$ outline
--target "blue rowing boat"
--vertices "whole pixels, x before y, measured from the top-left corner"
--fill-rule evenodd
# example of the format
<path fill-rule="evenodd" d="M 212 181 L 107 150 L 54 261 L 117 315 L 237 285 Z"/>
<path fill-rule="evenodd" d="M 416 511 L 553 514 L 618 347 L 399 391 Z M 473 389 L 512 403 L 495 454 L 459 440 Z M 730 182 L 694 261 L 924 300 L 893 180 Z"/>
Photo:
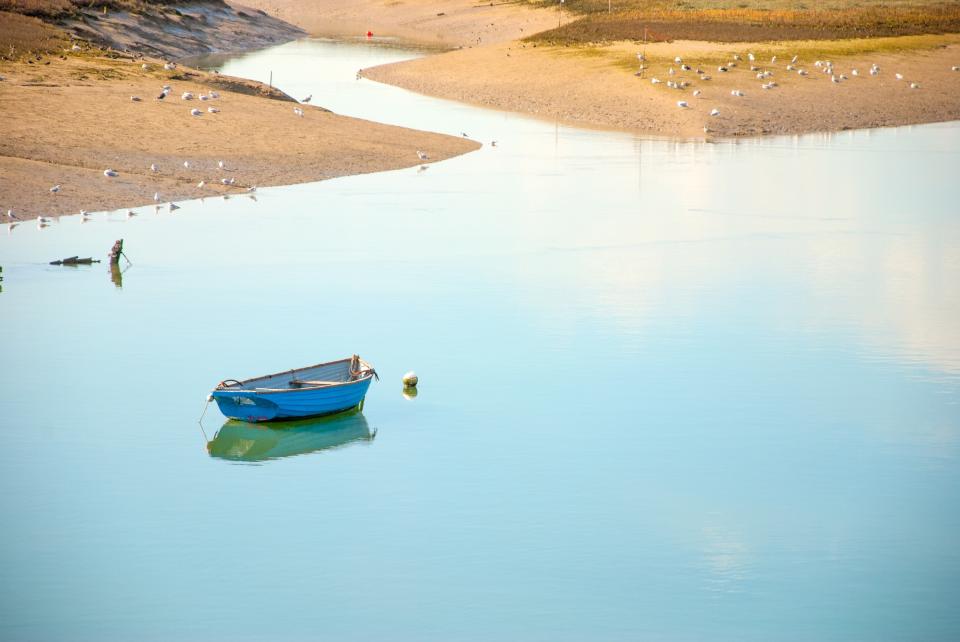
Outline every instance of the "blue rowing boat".
<path fill-rule="evenodd" d="M 229 379 L 220 382 L 210 395 L 223 414 L 229 418 L 250 422 L 255 422 L 304 418 L 332 414 L 357 407 L 362 403 L 372 380 L 378 377 L 373 367 L 354 354 L 353 357 L 240 381 Z"/>

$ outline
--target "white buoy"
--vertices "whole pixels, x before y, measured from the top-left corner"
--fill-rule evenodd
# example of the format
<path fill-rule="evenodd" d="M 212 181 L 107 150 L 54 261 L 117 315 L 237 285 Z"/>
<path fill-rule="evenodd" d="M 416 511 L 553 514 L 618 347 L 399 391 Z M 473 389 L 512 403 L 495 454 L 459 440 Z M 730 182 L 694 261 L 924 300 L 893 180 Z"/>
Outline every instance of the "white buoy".
<path fill-rule="evenodd" d="M 402 382 L 405 387 L 416 387 L 418 383 L 418 377 L 414 371 L 410 371 L 403 375 Z"/>

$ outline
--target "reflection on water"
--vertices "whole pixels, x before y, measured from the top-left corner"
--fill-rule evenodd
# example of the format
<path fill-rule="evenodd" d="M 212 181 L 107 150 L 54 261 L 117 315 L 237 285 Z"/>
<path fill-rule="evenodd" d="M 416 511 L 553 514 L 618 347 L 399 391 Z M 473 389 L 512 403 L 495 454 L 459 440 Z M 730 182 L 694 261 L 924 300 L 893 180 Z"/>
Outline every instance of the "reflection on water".
<path fill-rule="evenodd" d="M 118 264 L 112 263 L 109 266 L 111 282 L 118 288 L 122 288 L 123 282 L 123 274 L 131 266 L 127 265 L 122 270 Z"/>
<path fill-rule="evenodd" d="M 236 461 L 257 462 L 332 449 L 359 441 L 372 442 L 377 432 L 371 431 L 362 412 L 357 410 L 332 416 L 286 422 L 278 422 L 255 424 L 228 419 L 207 446 L 208 453 L 213 457 Z"/>

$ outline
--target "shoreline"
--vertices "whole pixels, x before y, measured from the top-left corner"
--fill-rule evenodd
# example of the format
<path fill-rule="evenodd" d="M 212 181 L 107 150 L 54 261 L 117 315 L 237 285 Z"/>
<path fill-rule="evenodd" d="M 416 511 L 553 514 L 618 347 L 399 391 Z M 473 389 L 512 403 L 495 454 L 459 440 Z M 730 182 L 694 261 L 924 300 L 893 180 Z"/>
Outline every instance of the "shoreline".
<path fill-rule="evenodd" d="M 99 211 L 112 211 L 247 191 L 251 188 L 295 184 L 420 165 L 417 149 L 429 153 L 431 163 L 479 149 L 480 143 L 458 137 L 387 125 L 335 114 L 319 106 L 304 104 L 264 84 L 176 65 L 167 70 L 165 61 L 78 44 L 63 31 L 33 18 L 0 12 L 0 36 L 10 34 L 20 56 L 14 60 L 0 60 L 0 110 L 4 114 L 0 143 L 0 222 L 11 223 L 5 213 L 10 209 L 22 220 Z M 171 86 L 170 94 L 158 100 L 163 85 Z M 104 176 L 106 169 L 116 170 L 118 177 Z M 192 101 L 181 98 L 186 91 L 194 95 Z"/>
<path fill-rule="evenodd" d="M 687 41 L 647 45 L 644 76 L 638 77 L 637 44 L 628 42 L 589 47 L 535 46 L 517 41 L 457 51 L 363 70 L 364 77 L 436 97 L 583 126 L 680 139 L 730 138 L 840 131 L 960 120 L 960 73 L 951 70 L 960 60 L 960 35 L 889 38 L 858 41 L 813 41 L 789 43 L 719 44 Z M 837 76 L 846 75 L 836 83 L 814 63 L 829 56 Z M 667 87 L 667 81 L 691 83 L 681 91 Z M 685 72 L 674 61 L 677 55 L 695 69 Z M 756 52 L 756 71 L 749 71 L 748 52 Z M 800 56 L 793 72 L 785 69 L 794 55 Z M 700 66 L 711 79 L 705 81 L 693 71 Z M 868 74 L 872 63 L 881 66 L 878 76 Z M 773 73 L 766 79 L 755 78 L 761 70 Z M 774 88 L 762 90 L 761 86 L 775 80 Z M 728 66 L 728 72 L 717 72 L 718 65 Z M 768 62 L 777 54 L 779 63 Z M 808 75 L 794 73 L 802 68 Z"/>

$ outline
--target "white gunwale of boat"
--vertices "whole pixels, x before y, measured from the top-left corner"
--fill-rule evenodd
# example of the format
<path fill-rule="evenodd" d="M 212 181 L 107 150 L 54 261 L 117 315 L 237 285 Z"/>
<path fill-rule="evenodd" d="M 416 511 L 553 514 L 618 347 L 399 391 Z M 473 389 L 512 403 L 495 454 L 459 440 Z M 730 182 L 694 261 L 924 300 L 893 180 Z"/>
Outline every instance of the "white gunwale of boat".
<path fill-rule="evenodd" d="M 256 394 L 267 393 L 271 394 L 297 392 L 352 385 L 360 383 L 373 377 L 375 370 L 370 364 L 357 356 L 360 372 L 359 376 L 352 381 L 332 382 L 306 381 L 304 383 L 315 383 L 321 385 L 311 385 L 289 388 L 267 388 L 263 387 L 247 388 L 240 387 L 216 388 L 214 392 L 241 393 L 252 393 Z M 270 374 L 254 377 L 239 381 L 242 387 L 251 382 L 283 376 L 291 376 L 297 373 L 340 363 L 350 363 L 354 357 L 349 357 Z"/>

